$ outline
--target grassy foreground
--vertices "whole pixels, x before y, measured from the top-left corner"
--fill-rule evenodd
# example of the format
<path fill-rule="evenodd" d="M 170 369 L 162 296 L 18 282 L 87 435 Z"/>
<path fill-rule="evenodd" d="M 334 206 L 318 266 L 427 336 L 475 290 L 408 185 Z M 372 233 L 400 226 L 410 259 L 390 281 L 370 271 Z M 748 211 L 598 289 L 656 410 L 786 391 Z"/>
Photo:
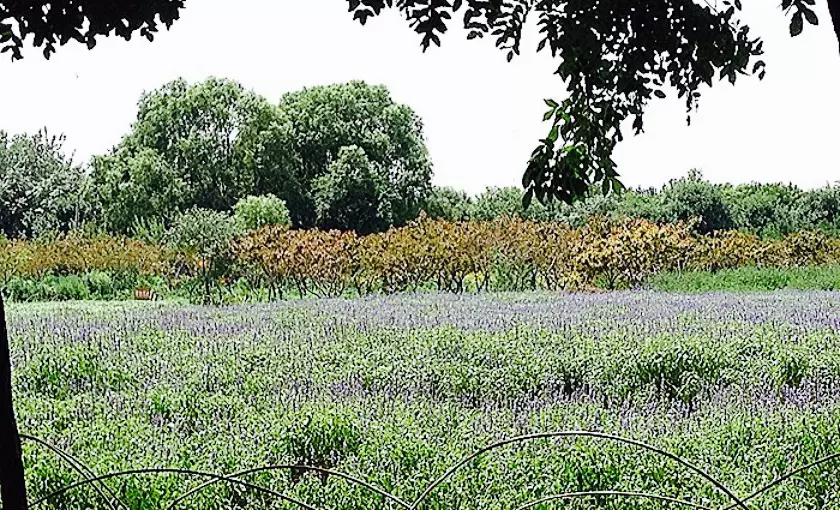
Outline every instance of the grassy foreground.
<path fill-rule="evenodd" d="M 574 429 L 595 430 L 644 441 L 681 456 L 743 497 L 786 472 L 840 449 L 840 293 L 786 291 L 774 293 L 667 294 L 663 293 L 430 295 L 294 302 L 221 308 L 129 303 L 18 304 L 8 310 L 20 429 L 66 451 L 98 474 L 152 467 L 223 473 L 276 464 L 305 464 L 355 475 L 410 503 L 459 459 L 494 441 L 518 435 Z M 532 500 L 563 492 L 611 489 L 656 492 L 718 509 L 732 502 L 702 477 L 671 460 L 631 446 L 594 439 L 537 439 L 491 451 L 466 465 L 424 499 L 421 509 L 514 509 Z M 321 477 L 280 468 L 240 477 L 322 509 L 394 509 L 399 504 L 335 476 Z M 840 508 L 840 461 L 805 471 L 748 502 L 752 509 Z M 162 509 L 206 477 L 159 473 L 113 477 L 103 484 L 130 509 Z M 24 453 L 32 501 L 82 477 L 45 447 L 26 441 Z M 275 496 L 228 484 L 216 484 L 183 501 L 178 509 L 295 508 Z M 533 508 L 589 508 L 596 502 L 613 509 L 663 508 L 662 501 L 598 497 L 564 504 L 555 500 Z M 44 502 L 42 508 L 109 508 L 96 491 L 82 486 Z"/>
<path fill-rule="evenodd" d="M 795 268 L 747 267 L 721 270 L 716 272 L 704 271 L 669 272 L 658 274 L 649 278 L 648 285 L 657 290 L 680 292 L 737 291 L 771 291 L 783 289 L 808 290 L 827 290 L 840 291 L 840 266 L 830 265 L 826 266 L 812 266 Z"/>

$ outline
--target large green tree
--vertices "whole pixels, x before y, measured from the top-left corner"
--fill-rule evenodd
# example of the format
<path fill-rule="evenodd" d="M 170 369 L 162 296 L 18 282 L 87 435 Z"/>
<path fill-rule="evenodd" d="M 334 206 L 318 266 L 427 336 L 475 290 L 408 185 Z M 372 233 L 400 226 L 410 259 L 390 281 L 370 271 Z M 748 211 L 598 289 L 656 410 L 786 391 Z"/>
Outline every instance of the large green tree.
<path fill-rule="evenodd" d="M 431 162 L 425 145 L 422 122 L 410 107 L 394 102 L 385 86 L 374 86 L 358 82 L 308 88 L 283 95 L 280 104 L 280 110 L 291 126 L 291 146 L 301 166 L 297 172 L 295 181 L 309 203 L 303 202 L 304 208 L 296 208 L 291 200 L 287 199 L 296 224 L 310 226 L 318 221 L 313 187 L 316 181 L 325 177 L 335 170 L 333 166 L 344 149 L 354 146 L 354 152 L 361 152 L 370 166 L 371 177 L 377 181 L 382 193 L 383 207 L 389 209 L 389 224 L 401 224 L 415 217 L 423 201 L 431 188 Z M 280 191 L 264 190 L 285 197 Z"/>
<path fill-rule="evenodd" d="M 82 169 L 72 163 L 62 150 L 63 137 L 49 135 L 44 131 L 31 136 L 23 135 L 11 136 L 0 130 L 0 211 L 0 232 L 10 237 L 28 237 L 49 231 L 65 231 L 80 224 L 90 212 L 88 196 L 88 180 Z"/>
<path fill-rule="evenodd" d="M 212 78 L 192 85 L 180 78 L 144 95 L 139 102 L 138 115 L 131 131 L 111 154 L 94 159 L 94 179 L 100 194 L 105 220 L 112 230 L 126 232 L 135 219 L 158 218 L 168 220 L 174 213 L 192 206 L 216 210 L 228 210 L 241 198 L 253 192 L 257 176 L 264 177 L 265 165 L 284 167 L 283 161 L 275 161 L 286 153 L 273 150 L 277 131 L 282 129 L 279 111 L 263 98 L 232 81 Z M 266 153 L 271 151 L 271 164 L 266 163 Z"/>

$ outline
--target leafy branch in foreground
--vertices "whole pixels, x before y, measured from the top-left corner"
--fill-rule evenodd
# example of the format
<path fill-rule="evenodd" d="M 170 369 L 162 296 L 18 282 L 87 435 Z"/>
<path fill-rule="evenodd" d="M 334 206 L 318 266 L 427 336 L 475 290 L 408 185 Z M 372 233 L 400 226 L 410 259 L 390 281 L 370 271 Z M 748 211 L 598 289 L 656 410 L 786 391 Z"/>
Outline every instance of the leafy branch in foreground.
<path fill-rule="evenodd" d="M 529 17 L 536 17 L 540 35 L 537 52 L 547 48 L 560 62 L 555 72 L 565 83 L 567 94 L 563 101 L 548 100 L 544 120 L 551 121 L 551 130 L 532 153 L 521 183 L 525 188 L 524 204 L 529 204 L 534 196 L 542 202 L 558 199 L 568 203 L 583 195 L 590 187 L 599 186 L 605 194 L 622 188 L 611 153 L 622 139 L 624 122 L 632 119 L 632 129 L 637 135 L 644 130 L 644 111 L 652 98 L 666 98 L 665 89 L 671 87 L 685 102 L 688 123 L 697 106 L 702 87 L 724 79 L 734 84 L 739 75 L 765 75 L 765 62 L 756 58 L 763 54 L 763 41 L 751 37 L 750 30 L 736 15 L 742 9 L 741 0 L 724 0 L 720 11 L 706 1 L 678 0 L 477 0 L 348 0 L 350 10 L 362 24 L 387 8 L 399 8 L 422 39 L 423 50 L 439 42 L 454 14 L 462 11 L 468 39 L 487 36 L 496 38 L 496 46 L 506 53 L 508 61 L 520 53 L 522 33 Z M 816 26 L 815 0 L 783 0 L 782 9 L 791 16 L 790 31 L 795 37 L 803 31 L 804 20 Z M 829 7 L 836 29 L 840 30 L 840 6 L 829 0 Z"/>

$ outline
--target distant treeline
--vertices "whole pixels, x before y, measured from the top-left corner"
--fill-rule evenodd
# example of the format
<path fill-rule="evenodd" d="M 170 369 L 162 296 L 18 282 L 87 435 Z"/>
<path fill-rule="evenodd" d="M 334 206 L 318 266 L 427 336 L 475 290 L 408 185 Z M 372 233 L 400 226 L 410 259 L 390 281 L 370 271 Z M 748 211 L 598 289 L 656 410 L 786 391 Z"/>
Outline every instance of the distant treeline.
<path fill-rule="evenodd" d="M 358 82 L 311 88 L 285 94 L 277 105 L 229 80 L 211 79 L 193 85 L 178 79 L 140 97 L 136 122 L 115 148 L 83 165 L 74 165 L 62 150 L 63 138 L 42 132 L 32 135 L 0 135 L 0 233 L 8 238 L 36 238 L 77 230 L 146 239 L 170 229 L 190 210 L 231 214 L 238 203 L 251 200 L 257 223 L 277 223 L 262 217 L 261 206 L 295 228 L 334 229 L 364 235 L 406 225 L 425 211 L 432 219 L 486 221 L 504 218 L 562 222 L 577 228 L 596 216 L 640 218 L 659 223 L 692 221 L 697 233 L 739 229 L 770 239 L 794 232 L 818 230 L 834 236 L 840 231 L 840 186 L 834 184 L 810 191 L 783 184 L 718 185 L 710 183 L 693 171 L 658 190 L 630 190 L 607 196 L 593 195 L 572 205 L 532 203 L 526 210 L 522 203 L 521 188 L 490 188 L 475 198 L 455 189 L 432 186 L 432 164 L 425 144 L 422 122 L 411 108 L 394 102 L 386 88 Z"/>
<path fill-rule="evenodd" d="M 806 191 L 790 184 L 715 184 L 703 179 L 699 172 L 691 171 L 688 175 L 671 181 L 660 189 L 636 189 L 606 196 L 594 194 L 571 205 L 556 202 L 546 206 L 535 201 L 527 209 L 522 206 L 522 190 L 514 187 L 488 189 L 475 198 L 453 188 L 435 187 L 423 207 L 430 216 L 454 221 L 469 220 L 485 221 L 507 216 L 538 221 L 558 221 L 579 228 L 596 216 L 638 218 L 660 223 L 671 223 L 694 220 L 697 233 L 708 233 L 721 230 L 739 230 L 755 234 L 763 238 L 774 239 L 791 233 L 805 231 L 819 231 L 834 236 L 840 235 L 840 185 L 834 184 Z"/>

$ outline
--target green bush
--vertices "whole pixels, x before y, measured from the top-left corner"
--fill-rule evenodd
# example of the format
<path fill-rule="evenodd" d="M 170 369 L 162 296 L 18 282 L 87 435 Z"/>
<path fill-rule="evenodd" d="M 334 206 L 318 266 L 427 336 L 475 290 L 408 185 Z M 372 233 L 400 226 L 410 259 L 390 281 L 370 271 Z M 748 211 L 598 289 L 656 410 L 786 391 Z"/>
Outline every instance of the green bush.
<path fill-rule="evenodd" d="M 178 216 L 167 236 L 172 247 L 179 252 L 186 272 L 195 278 L 199 285 L 191 287 L 205 303 L 212 300 L 212 291 L 218 289 L 217 283 L 221 278 L 230 276 L 234 265 L 233 241 L 242 234 L 242 230 L 235 220 L 226 213 L 204 209 L 195 208 L 187 211 Z"/>
<path fill-rule="evenodd" d="M 748 267 L 720 270 L 716 272 L 699 271 L 667 272 L 652 276 L 648 281 L 649 286 L 658 290 L 681 292 L 735 291 L 770 291 L 788 288 L 802 290 L 840 290 L 840 266 L 831 265 L 795 268 Z"/>
<path fill-rule="evenodd" d="M 266 226 L 273 226 L 277 225 L 291 227 L 291 222 L 290 213 L 285 201 L 272 194 L 258 196 L 249 196 L 239 201 L 234 207 L 234 217 L 241 229 L 252 231 L 257 230 Z"/>
<path fill-rule="evenodd" d="M 11 301 L 30 302 L 47 299 L 46 285 L 41 281 L 22 277 L 14 276 L 5 281 L 1 289 L 5 297 Z"/>
<path fill-rule="evenodd" d="M 797 225 L 794 210 L 802 192 L 794 186 L 777 184 L 747 184 L 725 189 L 725 200 L 730 211 L 735 225 L 738 229 L 753 233 L 764 238 L 779 238 L 805 226 L 802 224 Z"/>
<path fill-rule="evenodd" d="M 700 172 L 692 171 L 684 178 L 673 180 L 662 190 L 663 207 L 667 220 L 671 222 L 697 220 L 697 228 L 700 233 L 707 233 L 720 230 L 729 230 L 735 227 L 731 214 L 724 199 L 723 187 L 703 180 Z"/>
<path fill-rule="evenodd" d="M 84 274 L 58 275 L 48 275 L 40 278 L 15 276 L 6 280 L 0 289 L 6 298 L 13 302 L 61 301 L 72 300 L 109 300 L 133 297 L 134 289 L 141 286 L 151 287 L 158 295 L 168 294 L 168 285 L 163 277 L 146 275 L 142 276 L 132 275 L 128 272 L 114 273 L 102 271 L 93 271 Z"/>
<path fill-rule="evenodd" d="M 108 273 L 100 271 L 92 271 L 86 275 L 86 283 L 90 293 L 92 295 L 99 299 L 111 299 L 116 297 L 117 292 L 116 292 L 114 279 Z"/>
<path fill-rule="evenodd" d="M 72 300 L 85 300 L 90 298 L 91 293 L 85 281 L 82 277 L 75 275 L 60 276 L 52 277 L 47 280 L 50 284 L 50 288 L 52 293 L 51 299 L 59 301 Z"/>

